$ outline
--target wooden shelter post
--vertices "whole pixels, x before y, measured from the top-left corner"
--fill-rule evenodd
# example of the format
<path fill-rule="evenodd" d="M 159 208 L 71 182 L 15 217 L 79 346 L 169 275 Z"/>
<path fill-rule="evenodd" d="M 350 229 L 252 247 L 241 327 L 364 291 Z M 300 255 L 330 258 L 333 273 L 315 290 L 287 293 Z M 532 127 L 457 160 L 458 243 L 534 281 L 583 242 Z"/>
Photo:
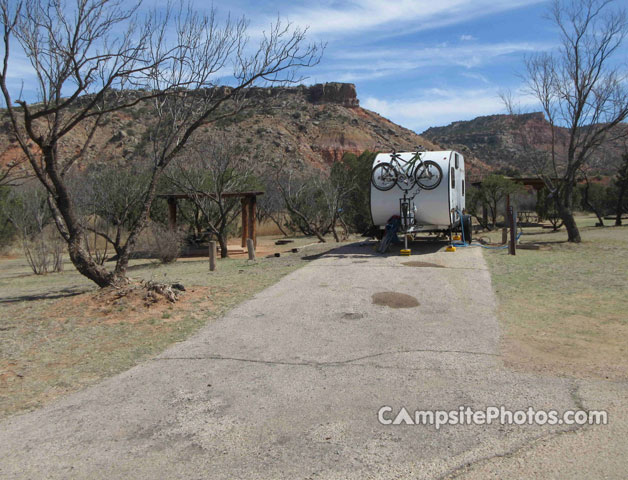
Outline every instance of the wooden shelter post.
<path fill-rule="evenodd" d="M 246 241 L 248 237 L 248 206 L 247 197 L 242 197 L 241 200 L 241 204 L 242 216 L 241 220 L 242 226 L 242 230 L 241 245 L 243 248 L 246 247 Z"/>
<path fill-rule="evenodd" d="M 255 247 L 257 246 L 256 237 L 256 195 L 248 196 L 248 238 L 252 239 Z"/>

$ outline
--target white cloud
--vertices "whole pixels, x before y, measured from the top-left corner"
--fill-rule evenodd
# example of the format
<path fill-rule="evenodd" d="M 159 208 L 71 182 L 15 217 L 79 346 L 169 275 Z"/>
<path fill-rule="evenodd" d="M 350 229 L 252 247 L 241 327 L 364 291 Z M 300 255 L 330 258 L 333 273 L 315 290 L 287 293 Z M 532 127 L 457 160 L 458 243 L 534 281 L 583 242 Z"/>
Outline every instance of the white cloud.
<path fill-rule="evenodd" d="M 422 93 L 420 97 L 403 100 L 386 100 L 370 97 L 361 102 L 363 107 L 374 111 L 396 123 L 420 132 L 432 126 L 446 125 L 454 121 L 470 119 L 483 115 L 504 113 L 504 106 L 496 91 L 492 89 L 459 90 L 432 89 Z"/>
<path fill-rule="evenodd" d="M 460 36 L 460 40 L 463 41 L 469 41 L 476 40 L 476 37 L 466 34 L 464 34 Z"/>
<path fill-rule="evenodd" d="M 481 82 L 486 84 L 490 84 L 491 83 L 487 77 L 486 76 L 476 72 L 463 72 L 462 71 L 461 76 L 474 80 L 477 80 Z"/>
<path fill-rule="evenodd" d="M 441 65 L 452 64 L 467 66 L 486 61 L 499 56 L 520 52 L 537 51 L 552 48 L 553 44 L 533 42 L 499 42 L 499 43 L 444 45 L 421 47 L 407 47 L 391 49 L 347 50 L 334 53 L 330 55 L 332 59 L 367 61 L 380 60 L 388 62 L 408 62 L 433 64 L 438 61 L 442 62 Z M 471 61 L 472 56 L 477 58 Z"/>
<path fill-rule="evenodd" d="M 463 44 L 448 46 L 418 47 L 408 47 L 392 49 L 347 50 L 331 53 L 328 57 L 327 66 L 322 71 L 338 81 L 352 82 L 377 79 L 423 68 L 438 67 L 462 67 L 466 69 L 471 69 L 485 65 L 495 61 L 504 56 L 550 49 L 553 45 L 540 43 L 526 42 L 506 42 L 489 44 Z M 470 72 L 465 76 L 488 83 L 488 79 L 479 74 Z"/>
<path fill-rule="evenodd" d="M 498 2 L 491 0 L 443 0 L 436 2 L 429 0 L 397 0 L 393 3 L 389 0 L 363 0 L 359 2 L 346 2 L 346 6 L 340 6 L 336 3 L 330 6 L 321 6 L 317 8 L 310 5 L 296 9 L 287 13 L 290 19 L 300 25 L 309 25 L 310 31 L 315 34 L 328 34 L 379 29 L 378 33 L 386 35 L 395 35 L 465 22 L 476 17 L 510 10 L 541 2 L 545 0 L 502 0 Z"/>

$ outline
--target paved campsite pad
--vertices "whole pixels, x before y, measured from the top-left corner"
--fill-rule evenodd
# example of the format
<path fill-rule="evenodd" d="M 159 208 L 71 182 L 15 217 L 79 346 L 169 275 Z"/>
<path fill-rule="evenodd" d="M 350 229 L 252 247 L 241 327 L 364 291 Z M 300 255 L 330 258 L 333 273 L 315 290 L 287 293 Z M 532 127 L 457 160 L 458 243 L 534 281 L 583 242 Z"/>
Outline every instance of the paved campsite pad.
<path fill-rule="evenodd" d="M 6 419 L 0 426 L 0 478 L 264 478 L 362 479 L 367 478 L 441 478 L 451 475 L 504 478 L 515 470 L 518 477 L 559 478 L 572 471 L 585 478 L 590 472 L 616 479 L 626 471 L 625 444 L 627 385 L 619 383 L 590 382 L 513 372 L 503 367 L 499 355 L 499 331 L 490 279 L 479 249 L 465 249 L 453 254 L 440 251 L 419 258 L 448 268 L 404 268 L 401 256 L 374 256 L 370 245 L 341 248 L 317 259 L 203 328 L 195 337 L 174 346 L 155 359 L 40 410 Z M 609 408 L 612 425 L 577 429 L 545 426 L 446 426 L 438 430 L 428 426 L 385 426 L 376 421 L 378 409 L 387 404 L 393 408 L 454 410 L 463 405 L 477 409 L 502 405 L 510 409 Z M 372 295 L 386 290 L 415 297 L 422 306 L 395 310 L 372 304 Z M 564 454 L 576 445 L 578 458 Z M 548 467 L 538 472 L 536 464 Z"/>

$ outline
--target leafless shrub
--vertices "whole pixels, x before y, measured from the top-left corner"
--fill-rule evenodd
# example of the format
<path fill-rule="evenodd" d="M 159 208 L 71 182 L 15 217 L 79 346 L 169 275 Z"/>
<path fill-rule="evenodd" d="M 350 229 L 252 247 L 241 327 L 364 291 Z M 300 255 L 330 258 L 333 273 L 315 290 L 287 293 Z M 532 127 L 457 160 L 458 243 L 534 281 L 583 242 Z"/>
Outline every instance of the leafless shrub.
<path fill-rule="evenodd" d="M 150 222 L 143 235 L 146 243 L 146 251 L 153 257 L 158 259 L 163 263 L 173 263 L 178 259 L 181 253 L 183 244 L 184 234 L 181 230 L 169 228 L 160 223 L 154 222 Z"/>
<path fill-rule="evenodd" d="M 60 272 L 63 268 L 62 260 L 64 247 L 64 242 L 52 224 L 52 218 L 47 202 L 47 196 L 43 189 L 31 182 L 12 191 L 5 207 L 7 216 L 18 232 L 26 259 L 33 272 L 38 275 L 54 272 Z"/>

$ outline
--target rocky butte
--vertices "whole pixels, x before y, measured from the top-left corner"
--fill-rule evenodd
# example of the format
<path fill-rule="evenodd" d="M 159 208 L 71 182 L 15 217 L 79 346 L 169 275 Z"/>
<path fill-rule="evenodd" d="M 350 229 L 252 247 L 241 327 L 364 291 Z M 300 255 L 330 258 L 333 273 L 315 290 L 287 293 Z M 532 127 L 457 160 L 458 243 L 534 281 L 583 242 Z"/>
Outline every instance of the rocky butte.
<path fill-rule="evenodd" d="M 251 152 L 259 152 L 258 157 L 276 158 L 280 157 L 297 158 L 320 169 L 326 169 L 348 152 L 359 154 L 366 150 L 413 150 L 418 144 L 430 149 L 439 149 L 438 144 L 371 111 L 361 107 L 354 84 L 334 82 L 309 86 L 271 87 L 267 88 L 257 87 L 247 90 L 247 108 L 235 115 L 217 123 L 201 127 L 195 134 L 195 142 L 201 142 L 217 129 L 247 145 Z M 131 109 L 112 114 L 95 136 L 84 162 L 109 163 L 122 168 L 140 157 L 148 126 L 151 122 L 150 109 L 139 105 Z M 8 126 L 0 120 L 0 162 L 6 162 L 19 156 L 19 150 L 8 134 Z M 83 144 L 85 132 L 77 128 L 61 147 L 72 153 Z M 466 152 L 471 169 L 485 167 Z M 229 87 L 219 87 L 226 91 Z"/>

